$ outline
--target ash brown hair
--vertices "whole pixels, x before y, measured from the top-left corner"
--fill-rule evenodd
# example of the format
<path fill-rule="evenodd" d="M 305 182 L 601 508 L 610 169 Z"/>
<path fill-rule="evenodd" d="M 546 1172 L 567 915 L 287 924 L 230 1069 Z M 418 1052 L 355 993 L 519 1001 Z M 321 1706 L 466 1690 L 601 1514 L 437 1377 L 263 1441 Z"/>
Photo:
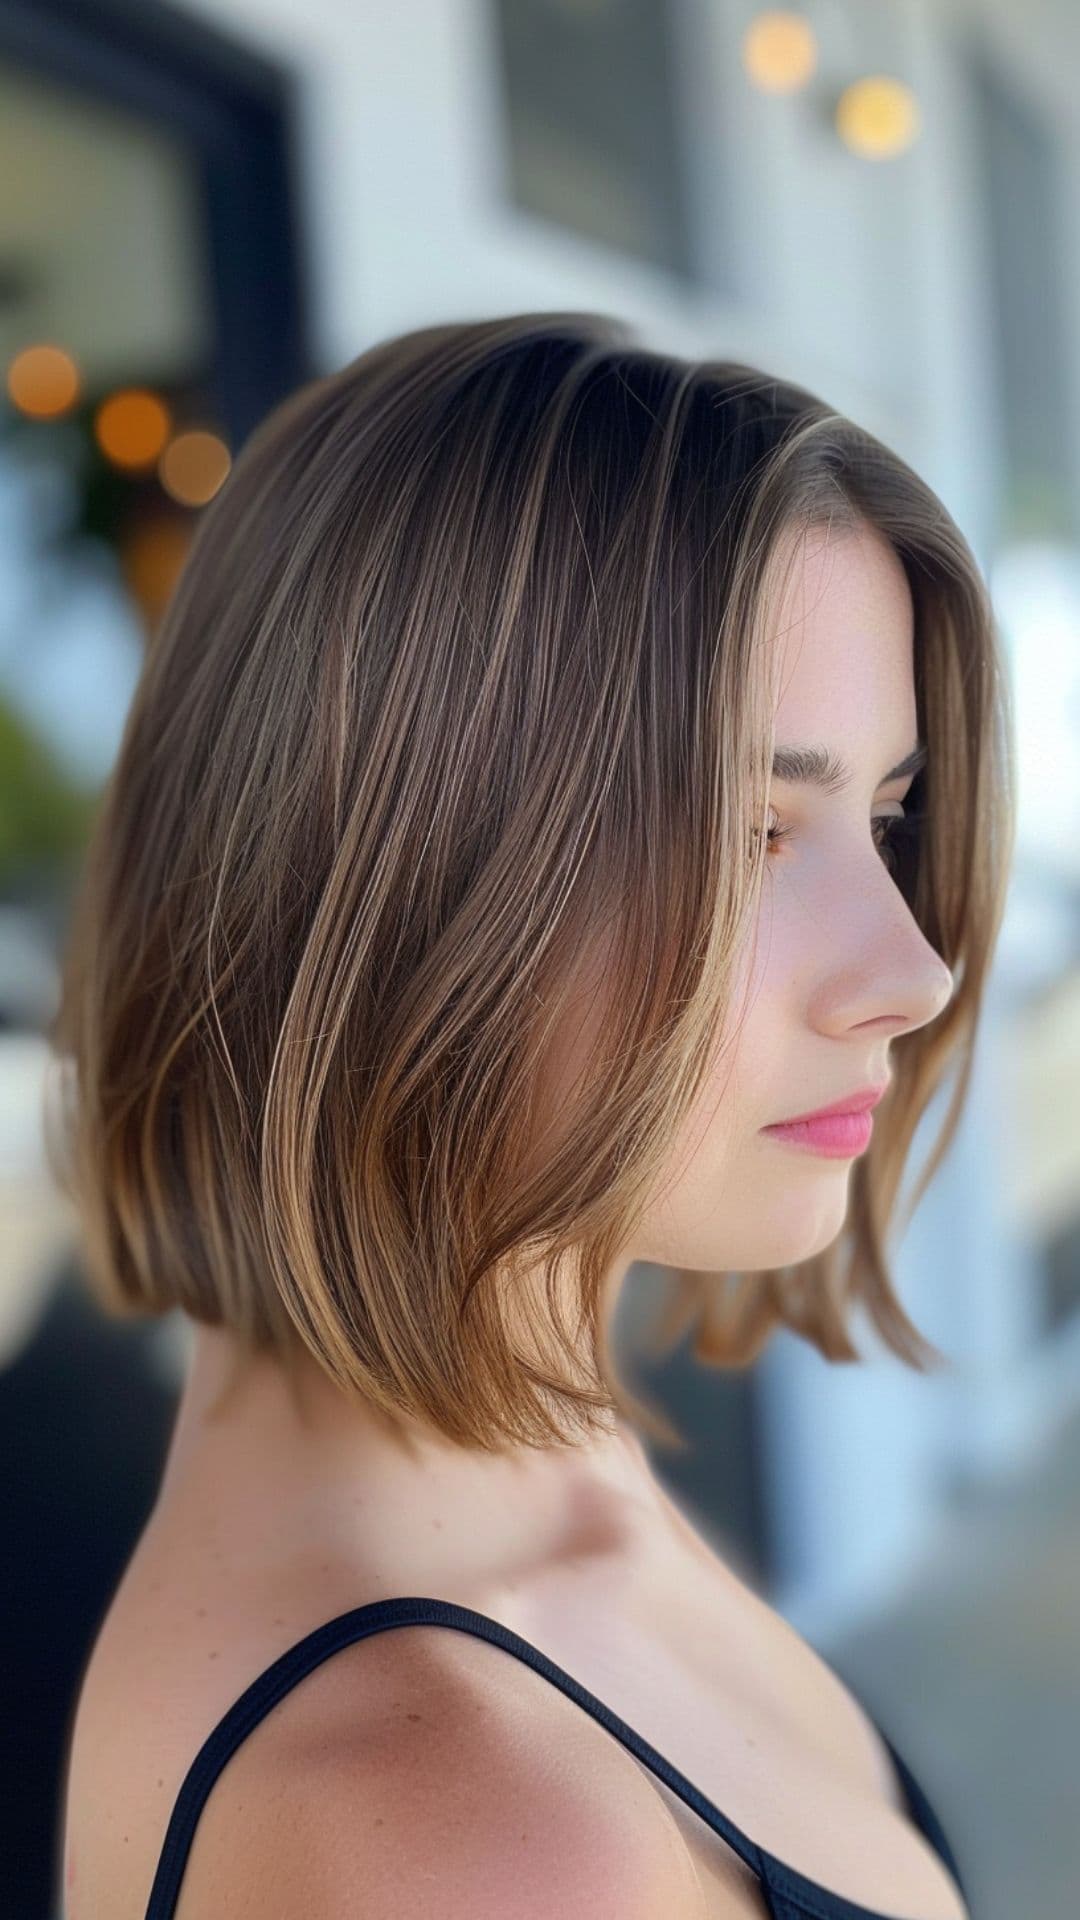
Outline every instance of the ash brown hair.
<path fill-rule="evenodd" d="M 415 329 L 296 391 L 258 427 L 202 520 L 138 683 L 74 901 L 52 1043 L 71 1071 L 54 1168 L 80 1214 L 90 1287 L 112 1314 L 159 1314 L 176 1307 L 286 1361 L 306 1349 L 340 1386 L 391 1418 L 403 1413 L 470 1447 L 570 1443 L 618 1409 L 671 1445 L 682 1437 L 616 1378 L 602 1313 L 603 1282 L 730 1027 L 733 982 L 761 888 L 775 691 L 768 644 L 788 534 L 870 523 L 894 546 L 914 596 L 917 707 L 930 761 L 909 798 L 926 827 L 896 878 L 920 927 L 955 975 L 953 999 L 934 1021 L 899 1040 L 870 1148 L 851 1167 L 849 1220 L 836 1243 L 796 1267 L 746 1274 L 673 1273 L 658 1336 L 668 1343 L 694 1325 L 693 1352 L 710 1365 L 745 1367 L 784 1323 L 836 1361 L 861 1358 L 845 1327 L 849 1306 L 862 1301 L 888 1347 L 921 1370 L 942 1360 L 906 1316 L 892 1288 L 885 1246 L 915 1125 L 948 1071 L 956 1078 L 946 1119 L 908 1207 L 909 1219 L 952 1139 L 967 1090 L 981 1000 L 1004 905 L 1015 820 L 1011 703 L 987 594 L 971 550 L 939 498 L 891 449 L 808 392 L 750 366 L 648 351 L 605 315 L 543 312 Z M 589 955 L 603 954 L 604 1005 L 589 1061 L 553 1139 L 538 1141 L 536 1092 L 562 1000 Z"/>

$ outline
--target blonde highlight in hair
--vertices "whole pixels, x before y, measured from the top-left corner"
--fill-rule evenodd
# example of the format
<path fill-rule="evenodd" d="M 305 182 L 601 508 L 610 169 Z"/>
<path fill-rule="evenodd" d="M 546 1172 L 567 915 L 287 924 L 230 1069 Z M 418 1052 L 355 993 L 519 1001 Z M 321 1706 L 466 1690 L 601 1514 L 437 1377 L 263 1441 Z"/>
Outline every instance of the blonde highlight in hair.
<path fill-rule="evenodd" d="M 968 545 L 932 490 L 883 444 L 804 390 L 739 363 L 684 360 L 635 345 L 619 322 L 589 313 L 540 313 L 427 327 L 383 342 L 290 396 L 254 432 L 200 523 L 164 619 L 151 640 L 75 895 L 52 1045 L 71 1072 L 52 1164 L 79 1211 L 91 1289 L 112 1314 L 161 1314 L 175 1307 L 289 1363 L 305 1351 L 347 1392 L 474 1448 L 571 1443 L 619 1410 L 671 1445 L 681 1436 L 617 1378 L 605 1318 L 605 1280 L 664 1167 L 672 1138 L 731 1032 L 733 986 L 761 889 L 774 704 L 772 626 L 788 536 L 816 527 L 874 525 L 902 558 L 912 593 L 927 830 L 902 885 L 917 922 L 955 975 L 956 992 L 936 1020 L 894 1045 L 894 1081 L 851 1179 L 849 1220 L 837 1243 L 794 1268 L 743 1275 L 673 1273 L 660 1341 L 694 1327 L 694 1353 L 710 1365 L 745 1367 L 784 1323 L 836 1360 L 858 1359 L 846 1321 L 860 1299 L 888 1345 L 914 1367 L 938 1360 L 895 1298 L 885 1246 L 915 1125 L 950 1068 L 958 1071 L 951 1107 L 908 1217 L 951 1143 L 967 1089 L 981 1000 L 1004 905 L 1015 813 L 1009 697 L 986 591 Z M 565 994 L 591 965 L 605 988 L 586 1073 L 545 1136 L 538 1093 Z"/>

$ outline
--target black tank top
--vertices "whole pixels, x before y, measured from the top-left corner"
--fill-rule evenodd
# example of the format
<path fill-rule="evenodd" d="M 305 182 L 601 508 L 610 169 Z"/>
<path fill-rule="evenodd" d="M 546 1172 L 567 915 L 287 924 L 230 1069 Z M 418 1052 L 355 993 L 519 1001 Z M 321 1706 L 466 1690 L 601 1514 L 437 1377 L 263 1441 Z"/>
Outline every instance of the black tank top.
<path fill-rule="evenodd" d="M 379 1631 L 411 1625 L 447 1626 L 485 1638 L 525 1662 L 593 1716 L 727 1842 L 759 1878 L 772 1920 L 887 1920 L 870 1909 L 830 1891 L 781 1861 L 749 1838 L 684 1775 L 634 1729 L 534 1645 L 489 1616 L 451 1602 L 422 1596 L 379 1600 L 338 1615 L 303 1637 L 256 1677 L 216 1725 L 196 1755 L 182 1783 L 170 1817 L 147 1908 L 146 1920 L 172 1920 L 197 1821 L 215 1780 L 238 1747 L 272 1708 L 305 1676 L 340 1649 Z M 894 1764 L 911 1818 L 944 1860 L 967 1906 L 967 1895 L 945 1833 L 916 1780 L 876 1721 L 872 1719 Z"/>

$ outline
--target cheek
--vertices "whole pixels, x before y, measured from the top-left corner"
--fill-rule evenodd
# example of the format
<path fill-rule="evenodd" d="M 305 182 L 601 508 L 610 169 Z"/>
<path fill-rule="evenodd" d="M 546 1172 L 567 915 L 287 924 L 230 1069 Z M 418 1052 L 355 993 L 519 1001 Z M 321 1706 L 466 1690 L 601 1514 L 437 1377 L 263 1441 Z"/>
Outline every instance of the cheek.
<path fill-rule="evenodd" d="M 732 1002 L 732 1019 L 707 1077 L 672 1146 L 660 1187 L 644 1219 L 640 1258 L 701 1271 L 753 1272 L 799 1260 L 828 1242 L 838 1230 L 836 1177 L 822 1180 L 820 1162 L 782 1151 L 759 1130 L 776 1117 L 778 1097 L 782 1106 L 784 1039 L 778 996 L 784 971 L 765 917 L 756 952 L 748 952 Z"/>
<path fill-rule="evenodd" d="M 710 1078 L 683 1129 L 667 1165 L 662 1189 L 643 1219 L 633 1257 L 658 1265 L 704 1272 L 752 1273 L 797 1262 L 829 1245 L 843 1224 L 846 1184 L 838 1169 L 848 1163 L 820 1161 L 779 1147 L 759 1133 L 769 1114 L 762 1111 L 763 1091 L 746 1078 L 748 1067 L 742 1059 L 734 1070 L 726 1062 Z"/>
<path fill-rule="evenodd" d="M 729 1203 L 730 1190 L 737 1189 L 743 1168 L 747 1132 L 753 1130 L 754 1120 L 746 1115 L 747 1098 L 742 1060 L 732 1048 L 719 1054 L 672 1143 L 661 1184 L 660 1205 L 668 1224 Z"/>
<path fill-rule="evenodd" d="M 773 1071 L 769 1061 L 776 1048 L 776 1020 L 770 1013 L 772 984 L 782 976 L 782 958 L 778 969 L 772 908 L 763 900 L 752 939 L 746 942 L 735 972 L 724 1029 L 708 1073 L 674 1143 L 669 1163 L 669 1180 L 682 1186 L 705 1177 L 713 1191 L 727 1170 L 742 1165 L 747 1148 L 754 1148 L 757 1129 L 773 1115 L 767 1110 Z"/>

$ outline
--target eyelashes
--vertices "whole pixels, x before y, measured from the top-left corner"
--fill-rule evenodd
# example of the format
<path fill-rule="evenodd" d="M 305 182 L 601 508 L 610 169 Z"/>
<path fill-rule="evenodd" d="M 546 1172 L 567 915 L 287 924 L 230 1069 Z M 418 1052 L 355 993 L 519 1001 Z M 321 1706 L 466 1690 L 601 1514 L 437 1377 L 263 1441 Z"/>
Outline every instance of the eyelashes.
<path fill-rule="evenodd" d="M 886 866 L 893 871 L 902 857 L 909 861 L 918 852 L 927 817 L 927 809 L 911 809 L 902 816 L 879 816 L 875 822 L 875 842 Z M 767 849 L 771 849 L 794 835 L 795 829 L 790 826 L 769 827 L 766 834 Z"/>
<path fill-rule="evenodd" d="M 883 852 L 889 870 L 895 874 L 901 867 L 905 880 L 909 879 L 918 861 L 928 814 L 925 808 L 911 810 L 901 818 L 887 823 L 892 830 L 885 839 Z"/>

